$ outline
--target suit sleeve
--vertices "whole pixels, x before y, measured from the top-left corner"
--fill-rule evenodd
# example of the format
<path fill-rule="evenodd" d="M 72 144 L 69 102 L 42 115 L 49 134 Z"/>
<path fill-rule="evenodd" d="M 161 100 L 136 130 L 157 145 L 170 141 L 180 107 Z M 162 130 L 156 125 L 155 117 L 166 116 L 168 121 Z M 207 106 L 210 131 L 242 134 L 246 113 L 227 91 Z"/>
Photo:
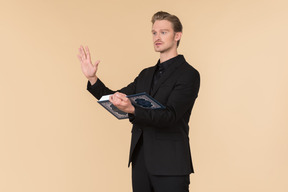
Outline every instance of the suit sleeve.
<path fill-rule="evenodd" d="M 127 95 L 134 94 L 135 92 L 135 85 L 137 81 L 137 78 L 135 78 L 135 80 L 127 86 L 119 90 L 115 91 L 112 90 L 105 86 L 105 85 L 98 77 L 98 79 L 94 85 L 90 85 L 92 84 L 88 81 L 87 85 L 87 89 L 95 98 L 99 100 L 103 95 L 115 94 L 113 93 L 118 92 L 119 92 L 123 93 Z"/>
<path fill-rule="evenodd" d="M 146 125 L 157 126 L 161 125 L 161 127 L 169 126 L 175 123 L 185 116 L 189 117 L 195 101 L 198 95 L 200 84 L 200 77 L 199 72 L 195 70 L 194 72 L 184 76 L 178 79 L 174 87 L 169 96 L 165 109 L 146 109 L 139 107 L 135 106 L 135 115 L 130 115 L 130 120 L 132 124 L 142 124 Z"/>

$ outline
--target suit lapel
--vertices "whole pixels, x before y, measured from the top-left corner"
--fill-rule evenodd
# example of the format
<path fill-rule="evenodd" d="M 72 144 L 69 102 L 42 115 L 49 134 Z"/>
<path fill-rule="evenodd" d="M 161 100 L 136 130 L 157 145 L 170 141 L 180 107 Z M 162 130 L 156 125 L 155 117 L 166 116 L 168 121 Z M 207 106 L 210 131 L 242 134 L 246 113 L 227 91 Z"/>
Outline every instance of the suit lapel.
<path fill-rule="evenodd" d="M 153 77 L 156 69 L 156 65 L 151 68 L 149 73 L 148 73 L 146 78 L 145 79 L 146 81 L 144 85 L 144 92 L 149 93 L 147 94 L 151 94 L 151 89 Z"/>

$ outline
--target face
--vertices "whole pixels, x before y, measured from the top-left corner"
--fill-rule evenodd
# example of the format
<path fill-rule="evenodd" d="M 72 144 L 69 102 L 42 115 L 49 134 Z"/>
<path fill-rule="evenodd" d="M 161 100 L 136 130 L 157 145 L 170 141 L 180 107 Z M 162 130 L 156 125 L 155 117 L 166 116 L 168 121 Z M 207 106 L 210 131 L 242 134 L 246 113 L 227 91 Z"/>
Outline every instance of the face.
<path fill-rule="evenodd" d="M 166 20 L 156 20 L 152 27 L 152 32 L 154 47 L 155 51 L 158 52 L 162 53 L 172 51 L 170 50 L 175 50 L 176 52 L 177 46 L 177 41 L 180 40 L 181 36 L 182 33 L 180 32 L 175 33 L 171 22 Z"/>

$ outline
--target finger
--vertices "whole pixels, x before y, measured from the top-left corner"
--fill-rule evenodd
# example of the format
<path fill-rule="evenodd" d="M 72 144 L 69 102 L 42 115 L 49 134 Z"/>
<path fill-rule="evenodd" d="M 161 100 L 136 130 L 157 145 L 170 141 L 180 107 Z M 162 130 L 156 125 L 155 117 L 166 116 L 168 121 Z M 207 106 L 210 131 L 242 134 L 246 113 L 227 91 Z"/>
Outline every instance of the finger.
<path fill-rule="evenodd" d="M 109 97 L 109 101 L 115 106 L 118 106 L 120 104 L 120 100 L 114 95 L 113 95 Z"/>
<path fill-rule="evenodd" d="M 86 55 L 88 60 L 91 61 L 90 52 L 88 46 L 85 47 Z"/>
<path fill-rule="evenodd" d="M 114 98 L 112 94 L 109 98 L 109 101 L 114 105 L 115 105 L 114 102 Z"/>
<path fill-rule="evenodd" d="M 122 100 L 126 100 L 127 99 L 127 95 L 123 93 L 117 92 L 117 97 Z"/>
<path fill-rule="evenodd" d="M 82 50 L 83 46 L 81 45 L 79 48 L 79 53 L 82 57 L 83 51 Z"/>
<path fill-rule="evenodd" d="M 78 58 L 81 63 L 82 61 L 82 57 L 79 55 L 77 55 Z"/>
<path fill-rule="evenodd" d="M 81 54 L 82 60 L 86 59 L 86 54 L 84 49 L 82 45 L 80 48 L 80 52 Z"/>
<path fill-rule="evenodd" d="M 116 100 L 120 100 L 121 96 L 120 98 L 119 92 L 116 92 L 113 96 L 114 102 Z"/>
<path fill-rule="evenodd" d="M 122 99 L 125 103 L 126 102 L 130 101 L 126 96 Z"/>
<path fill-rule="evenodd" d="M 100 60 L 97 60 L 95 63 L 95 65 L 98 65 L 100 62 Z"/>
<path fill-rule="evenodd" d="M 81 58 L 83 54 L 80 46 L 78 50 L 79 52 L 78 56 L 79 55 Z"/>
<path fill-rule="evenodd" d="M 100 62 L 100 60 L 97 60 L 94 65 L 95 68 L 97 68 Z"/>
<path fill-rule="evenodd" d="M 119 100 L 115 92 L 114 94 L 109 97 L 109 101 L 113 103 L 115 103 L 115 101 Z"/>
<path fill-rule="evenodd" d="M 120 104 L 124 101 L 122 100 L 125 99 L 125 96 L 122 95 L 125 95 L 119 92 L 116 92 L 114 95 L 113 100 L 114 98 L 114 102 L 118 102 L 116 103 Z"/>

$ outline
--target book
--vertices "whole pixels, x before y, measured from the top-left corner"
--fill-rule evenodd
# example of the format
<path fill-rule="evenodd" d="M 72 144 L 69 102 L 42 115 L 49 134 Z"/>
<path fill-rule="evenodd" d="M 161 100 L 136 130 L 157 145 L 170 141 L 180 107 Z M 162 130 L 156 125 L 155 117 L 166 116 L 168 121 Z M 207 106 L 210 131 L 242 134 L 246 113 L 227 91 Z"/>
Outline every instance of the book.
<path fill-rule="evenodd" d="M 135 94 L 131 95 L 128 95 L 127 98 L 129 98 L 132 104 L 143 108 L 150 109 L 164 109 L 165 107 L 151 96 L 144 92 L 142 93 Z M 109 97 L 112 95 L 103 95 L 98 101 L 99 104 L 101 105 L 118 119 L 126 119 L 128 118 L 128 114 L 127 113 L 120 110 L 112 104 L 109 100 Z"/>

